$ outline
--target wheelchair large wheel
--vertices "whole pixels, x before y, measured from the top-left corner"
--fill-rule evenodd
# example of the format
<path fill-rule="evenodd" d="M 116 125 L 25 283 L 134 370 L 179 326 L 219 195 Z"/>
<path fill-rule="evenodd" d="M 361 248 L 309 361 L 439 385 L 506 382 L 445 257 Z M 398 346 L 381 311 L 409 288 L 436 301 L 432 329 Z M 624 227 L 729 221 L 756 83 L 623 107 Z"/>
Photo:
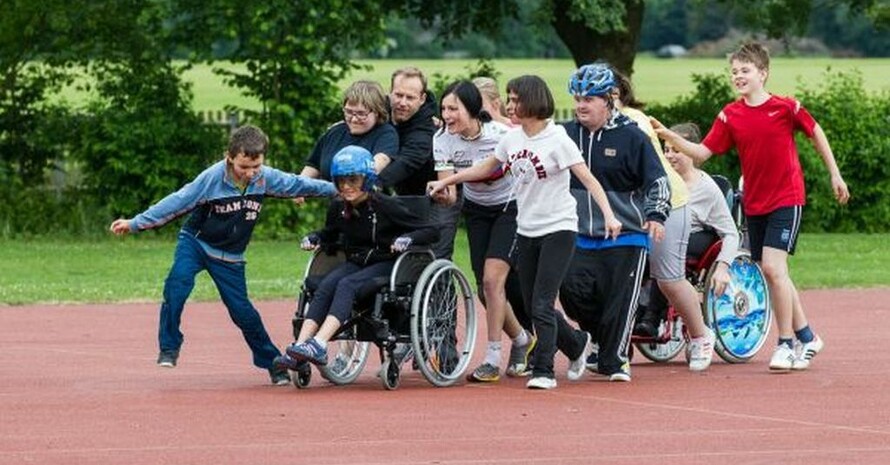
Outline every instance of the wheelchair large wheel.
<path fill-rule="evenodd" d="M 429 382 L 436 386 L 442 387 L 451 385 L 461 379 L 469 364 L 474 349 L 477 327 L 474 299 L 467 277 L 449 260 L 437 260 L 426 266 L 417 283 L 412 300 L 410 330 L 415 359 L 418 367 Z"/>
<path fill-rule="evenodd" d="M 322 377 L 336 385 L 343 385 L 352 383 L 361 373 L 368 359 L 368 355 L 369 343 L 352 340 L 333 340 L 328 343 L 327 349 L 328 351 L 328 361 L 327 365 L 318 367 Z"/>
<path fill-rule="evenodd" d="M 716 262 L 710 269 L 706 278 L 703 310 L 705 322 L 716 332 L 715 350 L 721 358 L 730 363 L 743 363 L 755 356 L 765 342 L 770 328 L 771 314 L 771 306 L 768 287 L 760 267 L 747 255 L 739 255 L 733 261 L 729 269 L 730 281 L 723 295 L 715 296 L 710 283 L 712 274 L 716 267 Z"/>
<path fill-rule="evenodd" d="M 651 342 L 638 342 L 634 344 L 641 354 L 650 361 L 658 363 L 664 363 L 668 362 L 677 356 L 684 348 L 686 344 L 684 335 L 682 318 L 676 317 L 673 322 L 670 332 L 670 339 L 663 343 Z M 665 334 L 667 322 L 662 322 L 659 330 L 659 334 Z"/>

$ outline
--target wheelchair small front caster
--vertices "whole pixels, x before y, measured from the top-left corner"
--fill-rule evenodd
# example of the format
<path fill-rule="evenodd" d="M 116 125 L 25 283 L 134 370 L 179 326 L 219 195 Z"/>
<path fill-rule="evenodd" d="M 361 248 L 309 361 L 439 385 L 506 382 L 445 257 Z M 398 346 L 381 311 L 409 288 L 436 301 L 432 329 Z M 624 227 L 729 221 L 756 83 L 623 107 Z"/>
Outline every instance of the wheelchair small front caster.
<path fill-rule="evenodd" d="M 400 369 L 399 364 L 393 362 L 392 358 L 387 358 L 383 365 L 381 378 L 384 386 L 387 390 L 394 390 L 399 387 L 400 379 Z"/>

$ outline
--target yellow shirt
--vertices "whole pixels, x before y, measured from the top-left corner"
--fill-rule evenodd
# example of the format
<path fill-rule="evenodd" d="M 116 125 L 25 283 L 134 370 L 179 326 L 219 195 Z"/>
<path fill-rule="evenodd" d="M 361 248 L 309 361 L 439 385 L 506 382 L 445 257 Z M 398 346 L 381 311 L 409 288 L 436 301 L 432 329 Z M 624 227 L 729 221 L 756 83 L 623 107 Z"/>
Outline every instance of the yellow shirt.
<path fill-rule="evenodd" d="M 667 174 L 672 195 L 671 198 L 671 206 L 673 210 L 687 204 L 689 195 L 687 187 L 681 176 L 675 171 L 665 157 L 659 140 L 647 116 L 641 111 L 633 108 L 623 107 L 619 111 L 634 121 L 649 137 L 663 167 Z"/>

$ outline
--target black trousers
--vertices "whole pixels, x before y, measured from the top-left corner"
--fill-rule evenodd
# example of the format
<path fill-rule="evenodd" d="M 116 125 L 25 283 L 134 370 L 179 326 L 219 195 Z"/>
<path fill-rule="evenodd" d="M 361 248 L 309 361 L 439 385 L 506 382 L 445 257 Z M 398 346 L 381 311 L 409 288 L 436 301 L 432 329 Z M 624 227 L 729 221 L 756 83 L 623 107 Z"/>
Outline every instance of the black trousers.
<path fill-rule="evenodd" d="M 598 372 L 609 375 L 618 371 L 624 363 L 628 362 L 628 351 L 633 321 L 638 302 L 641 281 L 647 258 L 647 250 L 637 247 L 618 247 L 600 250 L 578 250 L 572 258 L 565 278 L 559 292 L 560 302 L 568 316 L 578 322 L 580 327 L 591 334 L 599 346 Z"/>

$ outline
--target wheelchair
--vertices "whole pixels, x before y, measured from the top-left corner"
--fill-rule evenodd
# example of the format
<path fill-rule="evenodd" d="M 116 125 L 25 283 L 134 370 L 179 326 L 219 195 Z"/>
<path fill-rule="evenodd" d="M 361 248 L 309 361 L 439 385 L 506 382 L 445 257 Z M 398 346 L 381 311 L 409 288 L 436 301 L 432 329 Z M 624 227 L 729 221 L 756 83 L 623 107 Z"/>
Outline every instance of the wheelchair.
<path fill-rule="evenodd" d="M 378 349 L 381 361 L 380 378 L 386 390 L 395 390 L 399 387 L 402 364 L 409 360 L 433 386 L 443 387 L 452 385 L 463 378 L 474 350 L 477 326 L 474 298 L 468 279 L 455 264 L 448 260 L 436 259 L 431 251 L 424 248 L 412 247 L 399 255 L 389 276 L 367 281 L 360 290 L 351 314 L 327 345 L 329 363 L 318 367 L 321 377 L 336 385 L 345 385 L 356 381 L 366 364 L 372 342 Z M 323 276 L 346 259 L 342 251 L 333 252 L 316 250 L 306 268 L 293 320 L 293 335 L 297 339 L 314 292 Z M 306 363 L 299 370 L 290 372 L 296 388 L 307 388 L 312 377 L 311 365 Z M 425 197 L 416 199 L 419 208 L 428 208 L 429 200 Z"/>
<path fill-rule="evenodd" d="M 742 249 L 729 266 L 730 281 L 723 295 L 716 295 L 711 287 L 711 277 L 716 267 L 716 259 L 721 249 L 722 241 L 716 237 L 701 256 L 686 258 L 686 277 L 700 293 L 702 310 L 705 324 L 714 330 L 716 338 L 714 350 L 727 363 L 743 363 L 753 358 L 765 342 L 769 331 L 772 312 L 768 288 L 762 270 L 751 258 L 747 250 Z M 655 337 L 633 335 L 632 340 L 635 348 L 648 359 L 654 362 L 666 362 L 671 360 L 687 347 L 688 335 L 678 314 L 669 304 L 666 309 L 662 309 L 662 318 Z M 730 182 L 723 176 L 711 175 L 724 193 L 743 236 L 741 244 L 746 244 L 744 237 L 744 223 L 740 221 L 740 193 L 733 192 Z M 686 350 L 685 354 L 688 363 L 689 354 Z"/>

